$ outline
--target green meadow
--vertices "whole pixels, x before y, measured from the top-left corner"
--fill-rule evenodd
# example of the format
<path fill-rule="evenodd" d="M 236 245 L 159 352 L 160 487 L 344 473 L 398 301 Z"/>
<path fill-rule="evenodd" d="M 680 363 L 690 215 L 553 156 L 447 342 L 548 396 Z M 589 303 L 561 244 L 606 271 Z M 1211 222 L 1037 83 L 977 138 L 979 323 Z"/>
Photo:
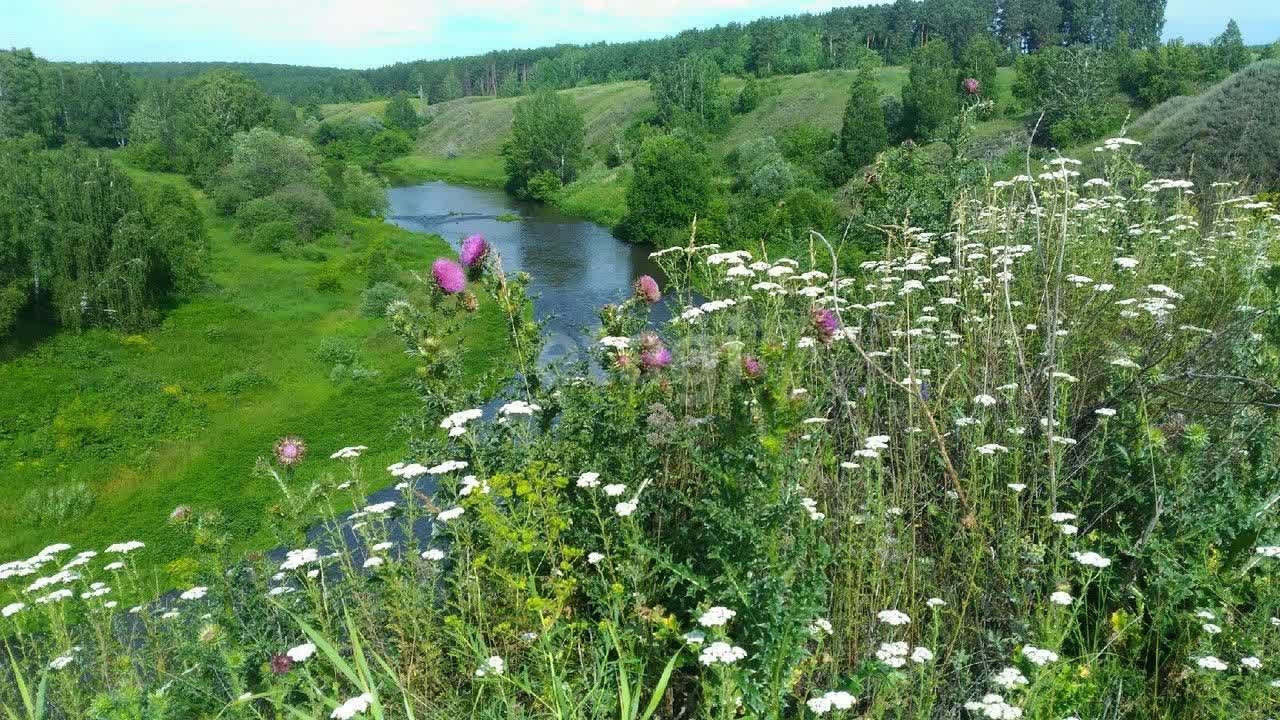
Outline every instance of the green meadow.
<path fill-rule="evenodd" d="M 166 523 L 175 506 L 220 511 L 238 550 L 261 549 L 270 545 L 263 516 L 279 492 L 270 479 L 254 476 L 255 460 L 270 453 L 277 438 L 292 434 L 302 437 L 310 451 L 299 472 L 305 478 L 339 470 L 327 455 L 346 445 L 369 445 L 362 462 L 374 487 L 392 480 L 381 468 L 404 457 L 405 441 L 396 421 L 417 407 L 410 357 L 382 318 L 361 315 L 358 300 L 366 284 L 362 265 L 367 249 L 380 244 L 402 272 L 425 271 L 433 257 L 451 252 L 442 238 L 408 232 L 374 219 L 353 219 L 347 228 L 321 238 L 300 258 L 260 252 L 234 239 L 230 220 L 217 216 L 203 196 L 193 189 L 205 209 L 211 237 L 207 288 L 170 309 L 158 325 L 135 335 L 100 329 L 42 337 L 21 334 L 0 348 L 0 538 L 0 559 L 25 557 L 54 541 L 92 548 L 131 538 L 148 543 L 147 559 L 156 567 L 187 554 L 187 535 Z M 458 337 L 465 381 L 478 381 L 502 342 L 501 325 L 484 305 Z M 173 183 L 191 190 L 182 176 L 130 171 L 136 181 Z M 358 372 L 333 367 L 354 357 Z M 338 287 L 318 281 L 325 276 L 339 278 Z"/>

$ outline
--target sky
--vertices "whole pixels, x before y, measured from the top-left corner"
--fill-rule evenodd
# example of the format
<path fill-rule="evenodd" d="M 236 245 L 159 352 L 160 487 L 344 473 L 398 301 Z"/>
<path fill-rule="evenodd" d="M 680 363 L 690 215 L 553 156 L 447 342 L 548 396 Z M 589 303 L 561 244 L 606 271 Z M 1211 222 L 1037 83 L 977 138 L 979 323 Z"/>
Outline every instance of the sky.
<path fill-rule="evenodd" d="M 836 5 L 868 4 L 874 0 L 469 0 L 0 0 L 0 47 L 30 47 L 37 55 L 53 60 L 231 60 L 367 68 L 398 61 L 474 54 L 496 49 L 601 41 L 623 41 L 663 36 L 685 29 L 774 15 L 825 11 Z M 1168 0 L 1166 36 L 1204 42 L 1220 32 L 1230 17 L 1237 19 L 1248 43 L 1270 42 L 1280 36 L 1280 0 Z"/>

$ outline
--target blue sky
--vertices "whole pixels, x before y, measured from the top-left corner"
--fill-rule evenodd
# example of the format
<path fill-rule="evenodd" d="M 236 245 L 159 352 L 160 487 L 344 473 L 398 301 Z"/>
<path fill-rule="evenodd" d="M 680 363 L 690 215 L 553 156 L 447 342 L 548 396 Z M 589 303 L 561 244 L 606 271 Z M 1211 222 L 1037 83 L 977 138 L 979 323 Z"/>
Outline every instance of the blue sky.
<path fill-rule="evenodd" d="M 0 25 L 0 46 L 31 47 L 38 55 L 57 60 L 238 60 L 363 68 L 411 59 L 448 57 L 513 47 L 529 47 L 562 42 L 616 41 L 655 37 L 688 28 L 773 15 L 826 10 L 835 5 L 868 3 L 821 0 L 467 0 L 0 0 L 5 7 Z M 1238 19 L 1248 43 L 1268 42 L 1280 36 L 1280 0 L 1168 0 L 1166 35 L 1201 42 L 1220 32 L 1229 17 Z"/>

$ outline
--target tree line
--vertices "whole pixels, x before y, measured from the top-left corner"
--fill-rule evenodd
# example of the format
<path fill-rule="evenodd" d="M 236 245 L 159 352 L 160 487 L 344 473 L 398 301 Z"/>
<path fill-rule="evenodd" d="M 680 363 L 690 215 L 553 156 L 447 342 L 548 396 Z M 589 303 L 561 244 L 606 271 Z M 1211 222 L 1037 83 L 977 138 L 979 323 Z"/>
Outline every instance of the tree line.
<path fill-rule="evenodd" d="M 201 62 L 125 63 L 122 69 L 140 78 L 188 78 L 219 69 L 239 71 L 255 80 L 267 92 L 296 104 L 346 102 L 407 92 L 427 104 L 471 96 L 509 97 L 530 94 L 544 88 L 563 89 L 588 84 L 645 79 L 680 58 L 701 52 L 711 58 L 722 73 L 757 77 L 856 67 L 861 50 L 872 50 L 887 64 L 904 64 L 918 47 L 938 38 L 959 49 L 978 34 L 993 39 L 1007 58 L 1056 45 L 1084 44 L 1105 49 L 1117 45 L 1144 49 L 1159 44 L 1167 0 L 896 0 L 882 4 L 837 8 L 825 13 L 809 13 L 689 30 L 659 39 L 617 43 L 564 44 L 528 49 L 513 49 L 445 59 L 405 61 L 367 70 L 356 70 L 261 63 Z"/>

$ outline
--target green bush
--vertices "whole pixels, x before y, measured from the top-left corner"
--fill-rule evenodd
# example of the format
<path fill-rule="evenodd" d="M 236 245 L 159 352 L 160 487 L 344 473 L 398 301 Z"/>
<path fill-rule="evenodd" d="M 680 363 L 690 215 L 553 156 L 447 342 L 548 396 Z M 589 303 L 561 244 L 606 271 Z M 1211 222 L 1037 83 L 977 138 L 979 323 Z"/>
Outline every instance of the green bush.
<path fill-rule="evenodd" d="M 343 287 L 343 274 L 336 266 L 326 265 L 313 272 L 309 280 L 309 285 L 318 292 L 327 293 L 336 293 L 341 291 Z"/>
<path fill-rule="evenodd" d="M 1194 179 L 1203 189 L 1216 180 L 1247 178 L 1260 189 L 1275 189 L 1280 186 L 1280 60 L 1270 60 L 1254 63 L 1190 101 L 1186 102 L 1150 132 L 1138 156 L 1155 172 L 1163 174 L 1194 170 Z"/>
<path fill-rule="evenodd" d="M 1067 47 L 1051 47 L 1023 57 L 1018 61 L 1013 92 L 1020 104 L 1038 123 L 1038 140 L 1052 142 L 1061 148 L 1105 134 L 1117 128 L 1126 114 L 1113 99 L 1118 90 L 1117 71 L 1111 57 L 1096 48 L 1079 45 Z"/>
<path fill-rule="evenodd" d="M 536 174 L 529 179 L 525 187 L 525 195 L 529 198 L 545 202 L 550 201 L 562 187 L 561 179 L 558 174 L 550 170 L 545 170 Z"/>
<path fill-rule="evenodd" d="M 321 361 L 327 364 L 337 364 L 350 365 L 356 363 L 358 356 L 358 351 L 353 341 L 347 338 L 338 336 L 330 336 L 321 340 L 316 352 L 316 357 Z"/>
<path fill-rule="evenodd" d="M 951 49 L 946 42 L 935 40 L 920 46 L 912 55 L 907 84 L 902 89 L 903 123 L 910 136 L 919 139 L 926 139 L 954 115 L 959 104 L 958 87 Z"/>
<path fill-rule="evenodd" d="M 269 222 L 291 221 L 288 209 L 276 199 L 271 197 L 264 197 L 251 200 L 240 205 L 235 214 L 237 225 L 242 232 L 250 232 L 262 225 Z"/>
<path fill-rule="evenodd" d="M 368 317 L 380 317 L 384 315 L 388 305 L 396 301 L 404 300 L 406 296 L 404 289 L 391 282 L 379 282 L 369 287 L 362 292 L 360 306 L 362 314 Z"/>
<path fill-rule="evenodd" d="M 336 212 L 332 203 L 324 193 L 314 186 L 299 183 L 287 186 L 274 193 L 270 198 L 285 208 L 300 237 L 305 240 L 312 240 L 333 228 L 336 220 Z"/>
<path fill-rule="evenodd" d="M 299 234 L 294 222 L 287 220 L 264 222 L 253 229 L 249 234 L 251 248 L 261 252 L 283 252 L 299 243 Z"/>
<path fill-rule="evenodd" d="M 688 232 L 694 215 L 705 209 L 711 192 L 711 176 L 706 155 L 695 150 L 684 138 L 669 135 L 647 139 L 634 163 L 634 173 L 627 191 L 628 213 L 618 225 L 619 236 L 634 242 L 665 245 Z"/>

